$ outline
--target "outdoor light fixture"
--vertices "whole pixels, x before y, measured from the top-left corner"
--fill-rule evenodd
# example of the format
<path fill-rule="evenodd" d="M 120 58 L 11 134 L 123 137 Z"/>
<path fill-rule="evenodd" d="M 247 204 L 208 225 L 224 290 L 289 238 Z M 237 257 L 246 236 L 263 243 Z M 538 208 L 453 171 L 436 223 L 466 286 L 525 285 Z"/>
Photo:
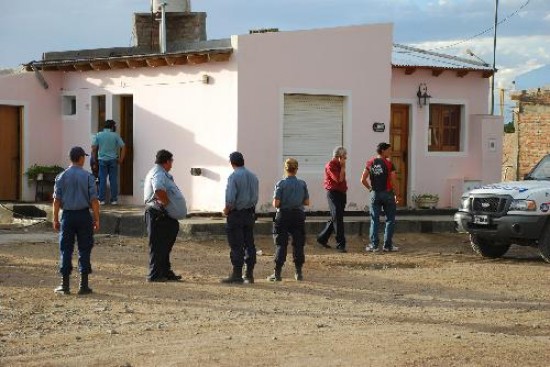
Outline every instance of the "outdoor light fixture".
<path fill-rule="evenodd" d="M 429 99 L 432 97 L 428 94 L 427 90 L 427 86 L 426 83 L 421 83 L 418 88 L 417 94 L 419 107 L 422 108 L 422 106 L 426 106 L 429 102 Z"/>

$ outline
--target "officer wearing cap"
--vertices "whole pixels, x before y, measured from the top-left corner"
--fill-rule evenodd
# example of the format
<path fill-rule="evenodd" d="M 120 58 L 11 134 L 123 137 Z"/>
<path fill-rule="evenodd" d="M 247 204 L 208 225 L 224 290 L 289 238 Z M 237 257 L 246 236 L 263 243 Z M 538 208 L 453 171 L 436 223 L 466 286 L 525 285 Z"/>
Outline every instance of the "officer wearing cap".
<path fill-rule="evenodd" d="M 236 151 L 230 154 L 229 159 L 232 167 L 234 171 L 228 178 L 225 196 L 225 205 L 223 212 L 227 217 L 226 229 L 228 241 L 230 248 L 230 257 L 233 268 L 232 274 L 227 278 L 223 279 L 221 283 L 254 283 L 253 271 L 256 261 L 256 250 L 254 242 L 253 230 L 255 221 L 255 208 L 258 201 L 259 184 L 256 176 L 250 171 L 244 167 L 244 158 L 242 154 Z M 246 263 L 246 273 L 243 279 L 243 267 Z"/>
<path fill-rule="evenodd" d="M 144 190 L 145 216 L 149 241 L 149 272 L 147 280 L 153 282 L 180 281 L 182 276 L 176 275 L 171 268 L 170 255 L 179 231 L 179 224 L 178 220 L 186 217 L 187 211 L 185 198 L 174 181 L 173 177 L 169 172 L 172 168 L 174 159 L 172 153 L 164 149 L 157 152 L 154 166 L 147 174 L 144 181 Z"/>
<path fill-rule="evenodd" d="M 394 166 L 389 158 L 391 153 L 391 145 L 387 143 L 383 142 L 378 144 L 377 149 L 378 155 L 368 160 L 360 181 L 371 193 L 371 207 L 370 244 L 366 248 L 366 252 L 376 252 L 380 251 L 379 244 L 378 232 L 380 221 L 380 215 L 383 208 L 386 218 L 383 251 L 386 252 L 398 251 L 398 247 L 393 245 L 393 236 L 395 224 L 396 206 L 399 196 L 396 171 Z"/>
<path fill-rule="evenodd" d="M 284 168 L 286 177 L 276 183 L 273 198 L 273 205 L 277 210 L 274 220 L 273 230 L 276 249 L 274 262 L 275 266 L 274 273 L 266 279 L 270 281 L 282 281 L 282 268 L 286 260 L 289 235 L 292 235 L 293 257 L 295 268 L 295 279 L 299 281 L 303 280 L 302 267 L 305 261 L 304 249 L 305 241 L 305 218 L 304 205 L 309 205 L 309 195 L 306 182 L 297 178 L 296 174 L 298 170 L 298 161 L 293 158 L 288 158 L 285 162 Z"/>
<path fill-rule="evenodd" d="M 94 176 L 83 168 L 87 154 L 82 148 L 77 146 L 72 148 L 69 153 L 71 165 L 56 177 L 54 189 L 53 212 L 53 226 L 56 231 L 60 231 L 59 243 L 60 251 L 60 272 L 62 276 L 62 284 L 55 289 L 55 293 L 70 294 L 70 275 L 72 271 L 72 255 L 74 250 L 75 236 L 78 242 L 80 282 L 78 294 L 87 294 L 92 292 L 88 284 L 88 276 L 92 271 L 90 257 L 94 242 L 93 231 L 99 229 L 99 207 Z M 61 222 L 59 218 L 60 208 L 62 209 Z M 93 218 L 90 212 L 90 207 L 93 212 Z"/>

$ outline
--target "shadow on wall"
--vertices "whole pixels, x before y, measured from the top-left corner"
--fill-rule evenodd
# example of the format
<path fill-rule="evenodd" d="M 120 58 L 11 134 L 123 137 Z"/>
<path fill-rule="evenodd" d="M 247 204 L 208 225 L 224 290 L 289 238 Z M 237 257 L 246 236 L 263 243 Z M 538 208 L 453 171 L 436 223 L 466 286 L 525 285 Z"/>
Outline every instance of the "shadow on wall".
<path fill-rule="evenodd" d="M 135 200 L 140 200 L 143 194 L 143 181 L 147 173 L 154 164 L 156 152 L 161 149 L 166 149 L 174 155 L 174 163 L 171 172 L 176 183 L 185 196 L 190 210 L 210 210 L 223 207 L 225 184 L 222 180 L 224 170 L 230 171 L 228 160 L 229 151 L 223 153 L 223 156 L 214 152 L 207 147 L 196 142 L 195 134 L 183 126 L 178 125 L 178 121 L 171 121 L 161 117 L 139 106 L 139 101 L 134 100 L 134 188 L 136 181 L 141 183 L 138 191 L 134 193 Z M 202 173 L 198 176 L 191 175 L 191 168 L 200 168 Z M 199 126 L 208 123 L 208 121 L 197 121 L 193 123 Z M 154 106 L 162 112 L 163 106 Z M 188 117 L 181 117 L 182 120 Z"/>

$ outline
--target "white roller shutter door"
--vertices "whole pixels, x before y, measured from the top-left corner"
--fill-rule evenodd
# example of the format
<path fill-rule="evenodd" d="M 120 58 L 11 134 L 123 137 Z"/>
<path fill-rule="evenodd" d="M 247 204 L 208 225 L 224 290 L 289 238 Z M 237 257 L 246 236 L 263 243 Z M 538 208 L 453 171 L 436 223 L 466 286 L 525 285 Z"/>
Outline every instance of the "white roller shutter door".
<path fill-rule="evenodd" d="M 283 152 L 283 159 L 294 157 L 299 161 L 300 172 L 323 172 L 324 166 L 330 157 L 334 147 L 343 145 L 343 97 L 339 96 L 295 94 L 286 94 L 284 100 Z"/>

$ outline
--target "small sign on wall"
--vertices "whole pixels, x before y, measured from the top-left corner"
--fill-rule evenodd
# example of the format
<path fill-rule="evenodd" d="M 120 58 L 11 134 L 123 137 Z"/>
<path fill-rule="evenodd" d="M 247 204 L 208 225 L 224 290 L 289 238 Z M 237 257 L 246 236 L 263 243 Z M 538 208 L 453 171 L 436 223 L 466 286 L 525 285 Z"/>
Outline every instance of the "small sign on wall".
<path fill-rule="evenodd" d="M 495 138 L 489 138 L 488 141 L 488 150 L 491 152 L 496 152 L 497 150 L 497 143 Z"/>
<path fill-rule="evenodd" d="M 373 131 L 376 132 L 384 132 L 385 130 L 385 124 L 380 122 L 377 122 L 373 123 Z"/>

